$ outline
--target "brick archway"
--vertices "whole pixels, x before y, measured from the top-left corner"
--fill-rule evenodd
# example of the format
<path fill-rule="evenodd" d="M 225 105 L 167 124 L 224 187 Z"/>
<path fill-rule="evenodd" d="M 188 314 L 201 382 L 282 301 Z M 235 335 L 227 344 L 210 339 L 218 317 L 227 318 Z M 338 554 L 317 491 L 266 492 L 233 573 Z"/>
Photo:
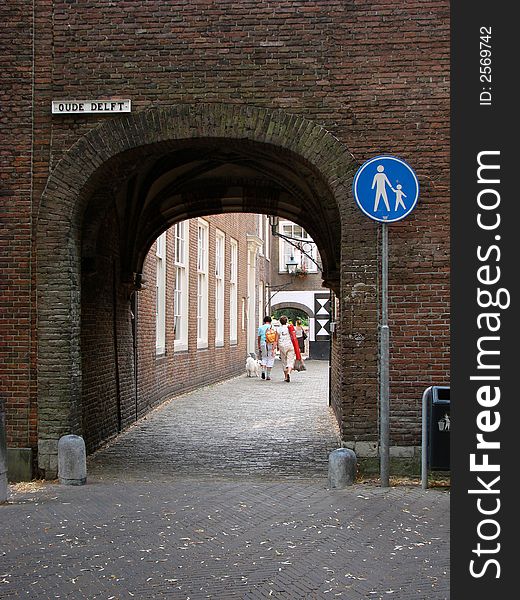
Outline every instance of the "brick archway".
<path fill-rule="evenodd" d="M 375 276 L 373 268 L 359 270 L 355 248 L 360 244 L 371 251 L 363 258 L 376 265 L 376 227 L 359 229 L 360 220 L 350 193 L 351 181 L 357 165 L 347 148 L 329 132 L 317 123 L 280 111 L 241 105 L 184 105 L 148 110 L 111 120 L 95 128 L 77 141 L 53 170 L 43 195 L 37 227 L 38 365 L 38 465 L 49 477 L 57 472 L 57 440 L 66 433 L 81 433 L 80 267 L 82 219 L 88 199 L 102 186 L 110 187 L 117 178 L 117 157 L 124 155 L 138 163 L 141 159 L 138 150 L 144 148 L 161 148 L 180 141 L 207 140 L 235 140 L 241 143 L 267 145 L 281 156 L 290 154 L 307 166 L 308 186 L 314 176 L 324 194 L 316 200 L 323 202 L 324 220 L 338 227 L 338 239 L 330 241 L 325 234 L 321 235 L 324 252 L 329 254 L 329 268 L 325 275 L 325 284 L 339 292 L 343 303 L 352 300 L 351 311 L 362 298 L 354 289 L 361 281 L 367 295 L 359 323 L 350 316 L 349 327 L 363 330 L 371 357 L 365 366 L 366 376 L 358 387 L 367 393 L 367 381 L 375 385 L 376 369 L 375 319 L 377 310 L 375 303 Z M 355 401 L 355 377 L 344 385 L 341 373 L 335 383 L 339 398 L 349 396 Z M 289 199 L 285 199 L 276 210 L 281 216 L 298 216 L 297 204 L 292 211 Z M 339 345 L 348 349 L 353 332 L 346 329 Z M 341 371 L 346 378 L 356 365 L 344 363 Z M 345 401 L 340 400 L 335 408 L 341 422 Z M 340 257 L 340 247 L 345 256 L 340 265 L 334 263 L 334 251 Z M 302 215 L 299 220 L 310 219 L 308 228 L 312 233 L 313 218 Z"/>
<path fill-rule="evenodd" d="M 287 301 L 276 303 L 271 306 L 272 311 L 279 310 L 285 308 L 291 308 L 298 309 L 307 314 L 310 318 L 314 318 L 314 313 L 313 309 L 305 304 L 300 303 L 296 302 Z"/>

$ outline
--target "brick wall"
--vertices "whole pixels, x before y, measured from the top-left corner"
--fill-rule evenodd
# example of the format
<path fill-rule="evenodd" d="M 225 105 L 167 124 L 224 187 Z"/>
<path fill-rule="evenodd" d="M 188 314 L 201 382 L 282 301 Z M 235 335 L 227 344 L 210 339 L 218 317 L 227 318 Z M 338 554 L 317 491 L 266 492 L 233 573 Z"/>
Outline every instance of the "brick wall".
<path fill-rule="evenodd" d="M 2 5 L 4 51 L 1 56 L 6 87 L 0 93 L 8 108 L 1 128 L 8 150 L 2 153 L 2 197 L 6 226 L 3 230 L 1 255 L 6 292 L 3 296 L 2 341 L 3 392 L 8 400 L 9 445 L 35 445 L 35 293 L 32 281 L 36 266 L 31 229 L 36 225 L 40 198 L 50 172 L 80 138 L 111 116 L 50 116 L 51 99 L 131 97 L 134 111 L 186 103 L 236 103 L 283 110 L 319 123 L 350 149 L 358 162 L 383 151 L 407 159 L 418 174 L 422 194 L 412 216 L 390 228 L 390 317 L 392 329 L 392 359 L 407 367 L 392 366 L 393 443 L 417 443 L 418 403 L 423 387 L 448 378 L 449 246 L 448 214 L 449 122 L 449 4 L 448 0 L 351 2 L 335 0 L 258 2 L 254 0 L 239 2 L 125 2 L 108 3 L 97 0 L 87 3 L 35 0 L 34 49 L 32 44 L 32 4 L 15 0 Z M 342 349 L 342 365 L 351 374 L 342 383 L 343 408 L 351 415 L 342 432 L 346 440 L 368 435 L 364 423 L 373 431 L 377 370 L 372 357 L 376 334 L 370 329 L 377 313 L 377 292 L 368 288 L 362 292 L 367 303 L 359 303 L 360 289 L 367 271 L 372 278 L 378 259 L 355 229 L 374 226 L 342 209 L 343 253 L 352 262 L 343 268 L 342 325 L 351 331 Z M 34 50 L 34 103 L 32 93 L 32 54 Z M 416 423 L 405 431 L 398 424 Z M 124 314 L 119 325 L 128 327 Z"/>
<path fill-rule="evenodd" d="M 96 243 L 96 252 L 90 255 L 91 264 L 83 264 L 82 283 L 82 325 L 81 329 L 82 365 L 82 423 L 88 450 L 90 450 L 119 430 L 118 417 L 120 402 L 119 387 L 120 383 L 116 370 L 117 340 L 115 325 L 117 306 L 116 297 L 118 286 L 118 238 L 112 233 L 117 231 L 115 215 L 112 211 L 103 219 Z"/>
<path fill-rule="evenodd" d="M 241 299 L 247 297 L 247 233 L 256 234 L 257 216 L 250 214 L 230 214 L 207 217 L 205 221 L 209 224 L 208 348 L 197 349 L 196 313 L 197 303 L 197 219 L 189 220 L 189 309 L 188 350 L 176 351 L 174 345 L 174 293 L 175 269 L 173 260 L 174 232 L 172 227 L 166 231 L 166 353 L 156 354 L 156 242 L 152 246 L 146 258 L 143 273 L 145 285 L 137 294 L 137 394 L 135 382 L 133 339 L 128 299 L 123 296 L 119 279 L 118 244 L 115 213 L 111 212 L 100 219 L 87 214 L 87 223 L 97 219 L 100 225 L 94 237 L 95 249 L 90 242 L 89 232 L 85 231 L 82 289 L 82 409 L 83 429 L 88 451 L 93 450 L 167 398 L 186 391 L 243 373 L 246 354 L 246 331 L 241 328 Z M 217 228 L 225 234 L 224 319 L 224 347 L 215 345 L 215 236 Z M 237 344 L 231 344 L 229 337 L 229 315 L 230 237 L 238 241 Z M 269 279 L 269 262 L 257 256 L 257 284 Z M 92 213 L 99 212 L 99 203 L 94 203 Z M 256 324 L 258 307 L 253 316 Z"/>
<path fill-rule="evenodd" d="M 322 279 L 319 272 L 314 273 L 310 272 L 303 277 L 296 278 L 286 273 L 280 271 L 280 242 L 281 238 L 277 237 L 273 237 L 271 254 L 273 267 L 272 276 L 272 282 L 273 286 L 287 286 L 287 290 L 295 289 L 296 290 L 318 290 L 323 291 L 322 284 Z"/>
<path fill-rule="evenodd" d="M 243 373 L 246 354 L 246 331 L 241 328 L 241 299 L 247 297 L 247 233 L 256 233 L 256 215 L 227 214 L 212 216 L 205 219 L 209 224 L 208 349 L 197 349 L 196 315 L 197 301 L 197 219 L 189 220 L 189 311 L 188 350 L 176 351 L 174 345 L 174 300 L 173 296 L 175 273 L 173 257 L 174 239 L 173 228 L 166 231 L 166 351 L 163 355 L 156 352 L 156 243 L 153 244 L 146 258 L 143 273 L 145 288 L 138 292 L 137 329 L 137 398 L 132 377 L 117 375 L 115 368 L 114 319 L 114 276 L 113 259 L 103 255 L 103 246 L 98 249 L 95 283 L 91 281 L 93 274 L 84 277 L 83 318 L 83 416 L 88 448 L 92 450 L 105 440 L 167 398 L 186 391 Z M 215 347 L 215 238 L 216 228 L 225 233 L 224 347 Z M 231 344 L 229 337 L 229 293 L 230 237 L 238 241 L 238 296 L 237 311 L 238 339 L 236 344 Z M 125 349 L 120 347 L 126 338 L 120 331 L 118 349 L 131 363 L 132 350 L 128 343 Z M 258 257 L 258 280 L 265 281 L 268 271 L 262 258 Z M 112 239 L 106 234 L 113 224 L 109 220 L 100 232 L 100 240 Z M 130 393 L 122 393 L 117 387 L 127 384 Z M 118 393 L 122 420 L 118 428 Z"/>
<path fill-rule="evenodd" d="M 32 141 L 31 137 L 33 100 L 32 87 L 32 49 L 31 40 L 33 31 L 31 3 L 20 0 L 3 4 L 2 10 L 3 26 L 0 32 L 0 70 L 2 74 L 2 84 L 0 91 L 1 118 L 0 171 L 0 220 L 2 224 L 0 238 L 0 267 L 2 282 L 0 301 L 0 392 L 6 403 L 7 417 L 6 422 L 8 445 L 22 447 L 34 446 L 36 442 L 35 366 L 32 301 L 33 294 L 31 261 L 32 187 Z"/>

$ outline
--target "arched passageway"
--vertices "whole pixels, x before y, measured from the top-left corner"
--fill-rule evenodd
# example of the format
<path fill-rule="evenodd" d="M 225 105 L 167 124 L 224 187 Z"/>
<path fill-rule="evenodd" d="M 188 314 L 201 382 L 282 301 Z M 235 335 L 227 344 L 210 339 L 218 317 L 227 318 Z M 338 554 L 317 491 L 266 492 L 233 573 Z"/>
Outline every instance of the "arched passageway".
<path fill-rule="evenodd" d="M 319 291 L 287 292 L 280 293 L 282 301 L 272 301 L 272 311 L 282 311 L 285 309 L 294 309 L 300 311 L 306 315 L 309 321 L 307 346 L 309 358 L 315 358 L 321 360 L 331 360 L 331 346 L 333 330 L 334 326 L 330 326 L 334 321 L 334 317 L 332 311 L 332 305 L 333 295 L 329 292 L 321 290 Z M 303 302 L 297 302 L 292 298 L 299 298 Z"/>
<path fill-rule="evenodd" d="M 136 398 L 132 326 L 132 302 L 143 283 L 142 270 L 145 257 L 156 236 L 178 221 L 203 215 L 248 212 L 276 215 L 300 223 L 316 242 L 323 264 L 323 286 L 333 289 L 341 300 L 341 325 L 334 336 L 331 381 L 333 405 L 344 439 L 376 440 L 376 384 L 377 380 L 376 299 L 377 244 L 375 227 L 363 224 L 350 196 L 350 183 L 356 166 L 348 150 L 320 125 L 282 112 L 235 105 L 180 106 L 151 110 L 113 120 L 92 130 L 72 147 L 50 176 L 42 201 L 37 238 L 38 268 L 38 369 L 39 467 L 49 475 L 56 472 L 57 442 L 63 433 L 82 433 L 84 352 L 88 346 L 92 370 L 99 381 L 99 388 L 115 385 L 114 404 L 95 405 L 101 438 L 107 439 L 133 418 Z M 82 320 L 91 324 L 87 334 L 82 329 Z"/>

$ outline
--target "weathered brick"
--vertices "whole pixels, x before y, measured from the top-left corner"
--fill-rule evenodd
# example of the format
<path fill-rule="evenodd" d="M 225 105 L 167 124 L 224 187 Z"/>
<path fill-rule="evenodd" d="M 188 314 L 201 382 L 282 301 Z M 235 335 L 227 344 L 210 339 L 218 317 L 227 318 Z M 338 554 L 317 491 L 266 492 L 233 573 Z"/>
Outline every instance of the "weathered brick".
<path fill-rule="evenodd" d="M 170 152 L 188 139 L 218 135 L 234 140 L 228 147 L 244 149 L 243 140 L 272 143 L 270 158 L 291 164 L 300 179 L 311 186 L 321 205 L 301 202 L 293 210 L 309 222 L 341 280 L 341 326 L 334 337 L 333 386 L 334 407 L 344 426 L 344 438 L 371 440 L 376 427 L 378 295 L 371 288 L 378 283 L 377 227 L 356 212 L 349 189 L 357 163 L 382 151 L 403 157 L 417 169 L 422 194 L 414 214 L 390 230 L 390 314 L 392 333 L 392 415 L 397 422 L 428 384 L 449 382 L 449 7 L 447 0 L 353 3 L 336 0 L 207 3 L 200 0 L 170 4 L 150 2 L 108 3 L 99 0 L 83 3 L 12 0 L 0 8 L 5 26 L 0 34 L 1 52 L 4 149 L 0 157 L 2 231 L 0 254 L 5 289 L 11 292 L 2 296 L 0 367 L 9 421 L 24 413 L 25 430 L 10 429 L 9 445 L 27 447 L 65 428 L 80 428 L 79 400 L 61 420 L 43 422 L 50 403 L 68 403 L 81 387 L 79 260 L 82 212 L 99 188 L 111 189 L 124 176 L 123 155 L 137 168 L 143 159 L 142 144 L 152 143 L 154 152 Z M 127 116 L 51 116 L 51 99 L 88 97 L 132 97 L 134 114 Z M 407 432 L 395 432 L 391 443 L 418 442 L 419 407 Z M 341 224 L 341 242 L 321 222 Z M 368 285 L 361 298 L 353 292 L 359 283 Z M 341 245 L 342 267 L 332 263 Z M 144 241 L 139 239 L 139 260 L 142 264 Z M 67 330 L 64 341 L 53 338 Z M 130 377 L 128 364 L 120 367 Z M 121 314 L 117 326 L 125 327 Z"/>

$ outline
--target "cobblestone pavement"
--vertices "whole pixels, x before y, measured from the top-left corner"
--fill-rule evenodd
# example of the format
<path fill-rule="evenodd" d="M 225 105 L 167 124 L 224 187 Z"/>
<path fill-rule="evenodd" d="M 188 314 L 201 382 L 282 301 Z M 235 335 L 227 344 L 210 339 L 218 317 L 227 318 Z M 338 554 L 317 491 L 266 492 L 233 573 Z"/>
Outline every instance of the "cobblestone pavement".
<path fill-rule="evenodd" d="M 187 599 L 301 599 L 360 598 L 414 600 L 449 599 L 448 492 L 408 487 L 381 488 L 359 484 L 343 490 L 330 490 L 316 481 L 207 481 L 186 479 L 166 482 L 93 482 L 81 487 L 48 484 L 33 492 L 12 493 L 10 505 L 0 506 L 0 598 L 152 599 L 156 598 Z"/>
<path fill-rule="evenodd" d="M 280 363 L 277 359 L 272 381 L 242 376 L 177 397 L 164 404 L 89 459 L 88 472 L 91 477 L 104 479 L 113 478 L 151 480 L 180 475 L 184 476 L 229 478 L 244 476 L 259 478 L 272 477 L 323 477 L 327 470 L 328 453 L 339 446 L 339 433 L 332 411 L 328 406 L 328 363 L 324 361 L 308 361 L 307 372 L 293 374 L 291 383 L 284 382 Z"/>
<path fill-rule="evenodd" d="M 11 486 L 10 503 L 0 507 L 0 598 L 138 600 L 161 598 L 176 600 L 278 599 L 317 600 L 334 598 L 357 599 L 444 600 L 449 598 L 449 492 L 404 485 L 383 489 L 372 484 L 358 484 L 343 490 L 327 490 L 326 455 L 338 442 L 327 405 L 326 364 L 309 362 L 309 370 L 287 385 L 281 380 L 269 382 L 239 378 L 180 397 L 164 405 L 89 460 L 88 485 L 77 487 L 48 483 Z M 269 389 L 281 391 L 280 395 L 264 394 Z"/>

